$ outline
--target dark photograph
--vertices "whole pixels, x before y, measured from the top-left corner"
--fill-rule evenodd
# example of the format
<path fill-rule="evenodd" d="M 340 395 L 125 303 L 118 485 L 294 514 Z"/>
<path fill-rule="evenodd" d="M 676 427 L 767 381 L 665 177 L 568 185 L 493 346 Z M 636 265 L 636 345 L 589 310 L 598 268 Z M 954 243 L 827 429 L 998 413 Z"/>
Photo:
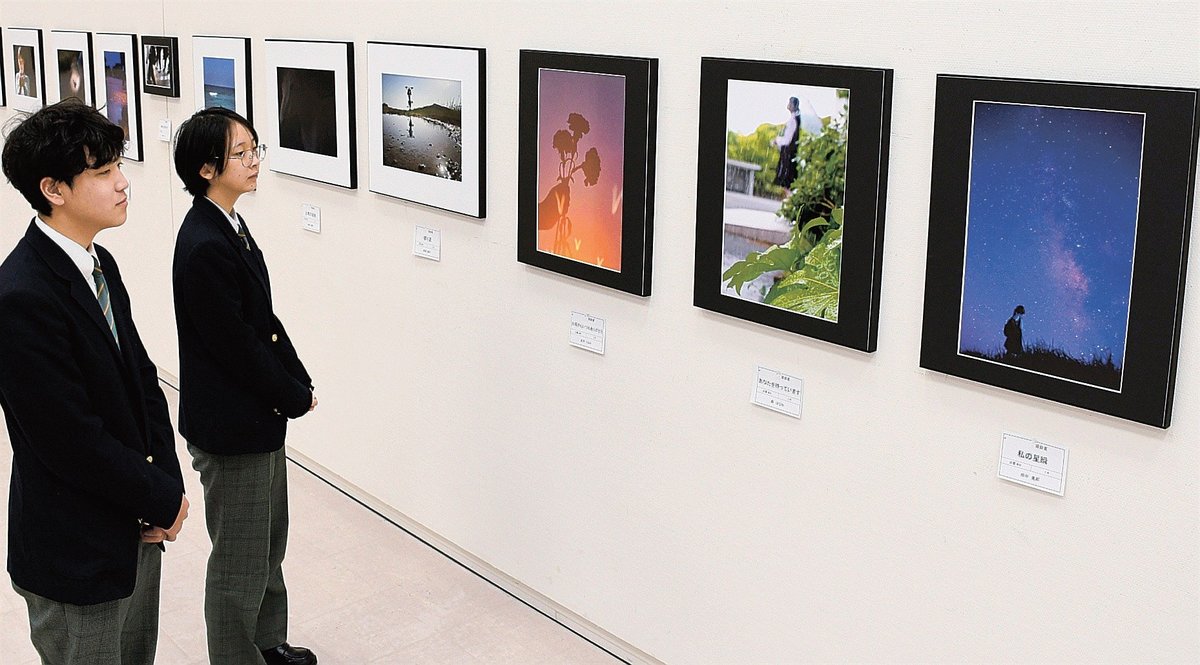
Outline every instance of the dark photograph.
<path fill-rule="evenodd" d="M 334 157 L 337 157 L 337 125 L 334 71 L 285 67 L 278 67 L 279 136 L 281 147 Z"/>
<path fill-rule="evenodd" d="M 1144 114 L 979 101 L 974 106 L 969 195 L 959 352 L 968 356 L 1109 389 L 1119 390 L 1127 332 L 1142 161 Z"/>
<path fill-rule="evenodd" d="M 130 130 L 128 114 L 128 101 L 127 74 L 125 53 L 118 51 L 103 51 L 105 78 L 105 98 L 104 111 L 109 119 L 123 129 L 127 141 L 130 136 Z"/>
<path fill-rule="evenodd" d="M 61 49 L 57 50 L 60 99 L 75 98 L 86 103 L 87 99 L 86 92 L 87 78 L 84 74 L 83 52 L 76 50 Z"/>

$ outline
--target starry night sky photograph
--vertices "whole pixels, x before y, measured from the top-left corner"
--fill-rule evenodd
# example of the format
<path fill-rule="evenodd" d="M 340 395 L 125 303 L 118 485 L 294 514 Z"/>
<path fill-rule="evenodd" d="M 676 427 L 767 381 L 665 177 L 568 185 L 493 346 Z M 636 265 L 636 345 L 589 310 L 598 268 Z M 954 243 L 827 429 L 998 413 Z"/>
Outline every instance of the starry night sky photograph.
<path fill-rule="evenodd" d="M 1142 114 L 979 101 L 974 108 L 966 250 L 958 353 L 1086 383 L 1119 390 L 1125 347 L 1138 208 L 1144 119 Z M 1005 352 L 1005 324 L 1017 306 L 1023 306 L 1021 352 Z"/>

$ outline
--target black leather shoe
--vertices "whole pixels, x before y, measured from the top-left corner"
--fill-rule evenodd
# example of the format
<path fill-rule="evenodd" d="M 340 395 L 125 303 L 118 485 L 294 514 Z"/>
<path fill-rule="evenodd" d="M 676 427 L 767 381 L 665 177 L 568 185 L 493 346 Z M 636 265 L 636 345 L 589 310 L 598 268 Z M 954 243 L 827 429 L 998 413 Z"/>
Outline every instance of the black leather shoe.
<path fill-rule="evenodd" d="M 292 646 L 285 642 L 275 648 L 261 651 L 267 665 L 317 665 L 317 658 L 311 651 L 303 647 Z"/>

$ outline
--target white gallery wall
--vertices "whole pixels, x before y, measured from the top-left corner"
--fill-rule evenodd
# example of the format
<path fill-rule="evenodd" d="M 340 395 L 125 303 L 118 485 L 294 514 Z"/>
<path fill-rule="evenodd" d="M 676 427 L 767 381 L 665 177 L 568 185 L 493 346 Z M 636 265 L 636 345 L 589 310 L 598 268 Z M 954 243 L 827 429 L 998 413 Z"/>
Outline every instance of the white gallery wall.
<path fill-rule="evenodd" d="M 1200 5 L 1188 2 L 515 2 L 509 1 L 245 2 L 154 0 L 25 2 L 0 0 L 0 25 L 178 36 L 183 81 L 179 100 L 142 96 L 146 161 L 125 166 L 134 191 L 128 223 L 97 238 L 118 257 L 150 355 L 168 374 L 178 372 L 169 276 L 173 235 L 190 202 L 171 170 L 168 144 L 157 139 L 160 120 L 176 126 L 193 111 L 191 35 L 252 36 L 254 104 L 260 119 L 275 100 L 263 38 L 331 39 L 355 42 L 360 183 L 357 192 L 269 172 L 239 206 L 267 254 L 277 309 L 317 384 L 320 407 L 292 426 L 288 444 L 337 482 L 439 536 L 630 651 L 671 663 L 773 663 L 811 661 L 1197 661 L 1200 647 L 1200 280 L 1194 272 L 1184 315 L 1173 425 L 1164 431 L 922 370 L 918 366 L 929 203 L 935 76 L 944 73 L 1200 87 Z M 895 79 L 878 352 L 868 355 L 692 307 L 699 65 L 702 55 L 893 68 Z M 653 295 L 645 300 L 516 263 L 518 50 L 524 48 L 658 57 L 660 69 Z M 487 47 L 487 219 L 474 220 L 367 192 L 366 42 L 370 40 Z M 1065 497 L 1044 494 L 996 479 L 1003 431 L 1012 431 L 1071 449 Z M 757 364 L 797 375 L 805 380 L 804 416 L 797 420 L 751 405 L 749 395 Z M 607 353 L 601 357 L 567 345 L 572 309 L 607 319 Z M 4 253 L 23 234 L 30 212 L 16 191 L 4 188 L 0 240 Z M 411 255 L 416 224 L 442 231 L 440 263 Z M 321 207 L 322 233 L 301 229 L 301 205 Z"/>

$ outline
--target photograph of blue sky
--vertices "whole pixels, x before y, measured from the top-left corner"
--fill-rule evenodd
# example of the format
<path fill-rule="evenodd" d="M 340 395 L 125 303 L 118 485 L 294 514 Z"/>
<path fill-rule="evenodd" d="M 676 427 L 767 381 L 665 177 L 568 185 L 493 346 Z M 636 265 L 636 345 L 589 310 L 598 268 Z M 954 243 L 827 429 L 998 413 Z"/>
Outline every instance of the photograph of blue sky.
<path fill-rule="evenodd" d="M 203 67 L 205 103 L 205 108 L 220 107 L 236 110 L 235 65 L 234 59 L 214 57 L 203 57 Z"/>
<path fill-rule="evenodd" d="M 204 80 L 206 84 L 227 88 L 235 88 L 234 65 L 234 59 L 211 57 L 203 57 L 204 69 Z"/>
<path fill-rule="evenodd" d="M 1023 333 L 1026 347 L 1035 344 L 1086 362 L 1111 358 L 1118 372 L 1123 365 L 1128 318 L 1141 174 L 1144 118 L 1143 114 L 978 101 L 974 106 L 959 351 L 990 355 L 1003 351 L 1003 326 L 1017 305 L 1024 306 Z"/>
<path fill-rule="evenodd" d="M 457 108 L 461 106 L 461 81 L 455 80 L 419 77 L 394 74 L 385 74 L 382 78 L 382 94 L 383 102 L 392 108 L 401 109 L 408 109 L 408 87 L 412 87 L 412 109 L 418 109 L 432 104 L 436 104 L 449 108 Z"/>

